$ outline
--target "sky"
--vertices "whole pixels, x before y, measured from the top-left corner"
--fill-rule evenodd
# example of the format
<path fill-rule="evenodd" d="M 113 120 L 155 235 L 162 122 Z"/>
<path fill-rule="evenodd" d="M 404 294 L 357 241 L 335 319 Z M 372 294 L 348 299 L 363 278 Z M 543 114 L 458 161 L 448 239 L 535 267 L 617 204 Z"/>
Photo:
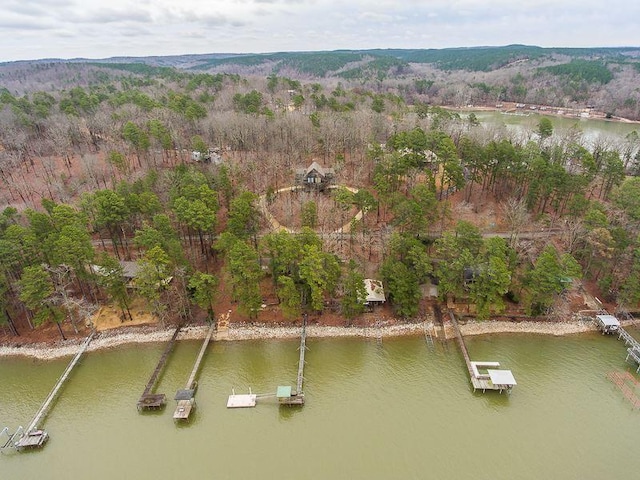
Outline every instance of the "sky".
<path fill-rule="evenodd" d="M 640 46 L 640 29 L 636 26 L 640 15 L 640 3 L 636 0 L 134 0 L 0 0 L 0 62 L 48 58 L 105 58 L 115 56 L 140 56 L 206 53 L 261 53 L 281 51 L 310 51 L 344 49 L 395 48 L 435 48 L 519 44 L 557 47 Z"/>

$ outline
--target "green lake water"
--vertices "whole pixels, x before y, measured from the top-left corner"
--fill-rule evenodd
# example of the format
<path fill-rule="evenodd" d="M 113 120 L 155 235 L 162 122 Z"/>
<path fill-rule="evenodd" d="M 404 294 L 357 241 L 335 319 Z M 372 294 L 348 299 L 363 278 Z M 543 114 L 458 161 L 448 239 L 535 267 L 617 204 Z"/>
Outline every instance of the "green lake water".
<path fill-rule="evenodd" d="M 298 354 L 296 341 L 212 342 L 203 363 L 197 396 L 198 408 L 190 425 L 176 425 L 172 419 L 175 391 L 184 386 L 201 343 L 178 341 L 157 390 L 170 398 L 166 409 L 160 413 L 139 414 L 135 404 L 163 349 L 163 345 L 136 345 L 87 354 L 70 378 L 44 424 L 52 438 L 42 451 L 0 455 L 1 479 L 159 479 L 198 478 L 333 479 L 631 479 L 640 472 L 640 415 L 605 376 L 611 371 L 635 371 L 625 363 L 625 346 L 613 337 L 589 334 L 560 338 L 540 336 L 504 335 L 469 338 L 467 344 L 473 360 L 498 361 L 513 371 L 518 383 L 512 394 L 472 393 L 465 364 L 455 342 L 430 350 L 422 337 L 386 339 L 381 344 L 361 339 L 308 339 L 304 408 L 280 407 L 269 398 L 259 402 L 256 408 L 228 410 L 225 402 L 233 387 L 238 392 L 270 393 L 280 384 L 295 385 Z M 27 424 L 69 360 L 49 362 L 0 358 L 0 427 Z"/>
<path fill-rule="evenodd" d="M 611 120 L 565 117 L 553 115 L 545 115 L 552 123 L 555 134 L 561 136 L 577 128 L 582 134 L 583 139 L 588 148 L 599 139 L 608 139 L 612 148 L 618 148 L 617 142 L 622 142 L 627 135 L 634 131 L 640 133 L 640 123 L 625 123 Z M 517 115 L 509 114 L 493 111 L 475 111 L 475 115 L 482 125 L 505 125 L 507 129 L 517 133 L 536 132 L 538 124 L 543 116 L 539 113 L 527 112 Z"/>

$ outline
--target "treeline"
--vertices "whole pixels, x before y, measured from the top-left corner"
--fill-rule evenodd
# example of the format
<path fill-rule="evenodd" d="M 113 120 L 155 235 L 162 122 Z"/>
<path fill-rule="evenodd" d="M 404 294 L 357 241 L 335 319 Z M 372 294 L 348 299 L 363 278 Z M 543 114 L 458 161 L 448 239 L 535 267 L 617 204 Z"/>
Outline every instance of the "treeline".
<path fill-rule="evenodd" d="M 397 314 L 408 318 L 420 315 L 425 282 L 437 283 L 440 299 L 471 301 L 481 318 L 502 310 L 509 300 L 531 314 L 549 313 L 572 280 L 583 275 L 596 281 L 606 296 L 632 307 L 640 300 L 637 182 L 624 176 L 639 164 L 637 133 L 615 145 L 599 142 L 587 149 L 579 135 L 558 136 L 547 119 L 523 141 L 483 127 L 473 115 L 465 118 L 422 102 L 409 107 L 400 96 L 337 84 L 331 88 L 277 76 L 251 81 L 234 76 L 201 74 L 173 79 L 136 77 L 63 91 L 16 96 L 5 90 L 1 94 L 0 164 L 7 199 L 24 209 L 5 208 L 0 223 L 0 262 L 3 297 L 1 321 L 11 326 L 13 317 L 26 317 L 33 326 L 51 319 L 59 325 L 67 317 L 74 326 L 98 303 L 109 298 L 129 319 L 130 295 L 118 259 L 138 262 L 135 290 L 160 319 L 187 318 L 194 303 L 212 313 L 216 288 L 226 288 L 247 316 L 255 318 L 270 291 L 288 316 L 337 308 L 349 319 L 361 312 L 364 276 L 381 277 Z M 345 213 L 354 207 L 365 215 L 337 242 L 322 233 L 307 229 L 298 234 L 265 233 L 256 197 L 292 183 L 292 169 L 317 157 L 336 170 L 338 182 L 359 187 L 357 194 L 338 188 L 333 199 Z M 448 199 L 455 196 L 476 208 L 487 199 L 498 200 L 511 238 L 484 238 L 475 225 L 457 222 Z M 221 152 L 220 165 L 191 162 L 190 150 L 207 153 L 214 146 Z M 546 228 L 551 236 L 525 241 L 519 236 L 532 225 Z M 321 212 L 308 205 L 303 223 L 313 229 Z M 64 157 L 64 173 L 47 166 L 48 156 Z M 39 196 L 28 182 L 37 178 L 46 184 Z M 414 87 L 426 93 L 434 86 L 424 81 Z"/>

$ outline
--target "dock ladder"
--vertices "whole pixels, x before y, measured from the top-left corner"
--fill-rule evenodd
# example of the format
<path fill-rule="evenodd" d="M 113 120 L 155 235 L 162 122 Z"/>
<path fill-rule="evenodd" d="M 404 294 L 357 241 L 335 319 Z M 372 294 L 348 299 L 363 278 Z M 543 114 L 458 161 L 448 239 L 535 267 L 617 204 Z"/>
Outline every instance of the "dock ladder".
<path fill-rule="evenodd" d="M 0 431 L 0 453 L 5 453 L 5 451 L 11 449 L 15 451 L 16 449 L 16 440 L 22 437 L 24 433 L 24 428 L 20 425 L 17 430 L 12 434 L 9 431 L 9 427 L 4 427 L 2 431 Z M 6 435 L 6 439 L 4 440 L 1 438 Z"/>
<path fill-rule="evenodd" d="M 435 350 L 435 347 L 432 333 L 434 330 L 433 325 L 428 326 L 426 321 L 425 319 L 424 326 L 424 331 L 425 339 L 426 343 L 431 350 Z"/>

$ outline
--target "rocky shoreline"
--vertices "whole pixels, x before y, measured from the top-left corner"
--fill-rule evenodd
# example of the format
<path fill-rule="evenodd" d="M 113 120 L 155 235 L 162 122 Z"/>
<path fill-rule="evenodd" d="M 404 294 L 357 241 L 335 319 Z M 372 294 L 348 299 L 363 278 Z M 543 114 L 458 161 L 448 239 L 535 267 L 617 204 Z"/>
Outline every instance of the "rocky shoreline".
<path fill-rule="evenodd" d="M 587 320 L 573 320 L 568 322 L 553 322 L 525 321 L 521 322 L 499 321 L 471 321 L 459 326 L 463 335 L 507 334 L 513 333 L 524 334 L 538 334 L 558 336 L 587 332 L 596 330 L 594 323 Z M 367 338 L 378 338 L 414 335 L 421 335 L 432 325 L 421 323 L 409 323 L 375 327 L 340 327 L 313 325 L 307 326 L 307 337 L 312 338 L 358 337 Z M 97 351 L 129 344 L 169 341 L 173 333 L 173 328 L 161 329 L 144 325 L 143 327 L 124 327 L 99 333 L 89 346 L 87 351 Z M 75 354 L 82 340 L 70 340 L 65 342 L 60 341 L 53 344 L 38 344 L 17 346 L 13 345 L 0 345 L 0 357 L 25 357 L 41 360 L 51 360 Z M 232 325 L 226 334 L 217 333 L 215 340 L 235 341 L 269 339 L 289 339 L 299 337 L 300 327 L 283 327 L 267 325 Z M 188 326 L 181 331 L 178 340 L 195 340 L 205 338 L 207 326 Z M 454 337 L 454 332 L 447 327 L 446 338 L 450 339 Z"/>

